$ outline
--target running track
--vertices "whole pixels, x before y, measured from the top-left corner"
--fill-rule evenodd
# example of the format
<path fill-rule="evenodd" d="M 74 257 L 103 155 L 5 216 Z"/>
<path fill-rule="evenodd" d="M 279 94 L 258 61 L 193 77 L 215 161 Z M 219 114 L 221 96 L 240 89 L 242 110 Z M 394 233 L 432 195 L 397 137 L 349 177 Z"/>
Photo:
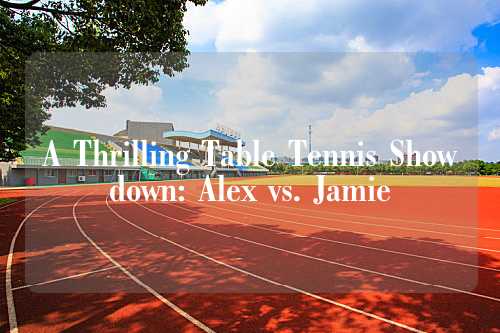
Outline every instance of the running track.
<path fill-rule="evenodd" d="M 18 202 L 0 207 L 0 231 L 2 235 L 2 314 L 0 323 L 2 331 L 21 332 L 258 332 L 500 332 L 500 212 L 498 208 L 499 188 L 462 189 L 452 188 L 399 188 L 390 204 L 374 206 L 339 205 L 317 208 L 305 203 L 313 188 L 300 187 L 304 203 L 298 206 L 289 204 L 273 205 L 265 195 L 265 188 L 257 188 L 259 203 L 228 203 L 206 204 L 195 201 L 201 182 L 186 181 L 185 202 L 175 204 L 138 202 L 116 203 L 107 200 L 109 185 L 71 187 L 1 192 L 2 197 L 18 197 Z"/>

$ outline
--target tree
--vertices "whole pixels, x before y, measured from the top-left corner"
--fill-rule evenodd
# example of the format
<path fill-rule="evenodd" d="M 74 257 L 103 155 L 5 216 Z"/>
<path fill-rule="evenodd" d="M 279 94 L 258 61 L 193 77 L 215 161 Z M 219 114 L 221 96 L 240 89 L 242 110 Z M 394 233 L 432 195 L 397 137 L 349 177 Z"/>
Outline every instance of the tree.
<path fill-rule="evenodd" d="M 0 161 L 13 160 L 28 145 L 39 144 L 39 134 L 46 130 L 42 123 L 49 118 L 49 108 L 81 105 L 87 108 L 106 106 L 102 91 L 108 87 L 129 87 L 133 84 L 150 84 L 158 81 L 160 73 L 171 76 L 187 67 L 187 31 L 182 24 L 188 1 L 203 6 L 207 0 L 60 0 L 15 2 L 0 0 Z"/>

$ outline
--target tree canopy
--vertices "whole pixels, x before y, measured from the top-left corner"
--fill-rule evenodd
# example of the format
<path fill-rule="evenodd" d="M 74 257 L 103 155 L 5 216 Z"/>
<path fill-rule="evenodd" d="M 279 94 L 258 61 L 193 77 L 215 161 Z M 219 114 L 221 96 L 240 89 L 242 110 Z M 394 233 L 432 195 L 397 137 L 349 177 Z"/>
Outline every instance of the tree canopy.
<path fill-rule="evenodd" d="M 438 163 L 432 166 L 393 166 L 388 162 L 378 163 L 372 166 L 334 166 L 321 164 L 312 166 L 308 164 L 301 166 L 293 166 L 292 164 L 279 162 L 274 164 L 270 169 L 271 173 L 280 174 L 311 174 L 324 173 L 337 174 L 360 175 L 380 174 L 393 175 L 500 175 L 500 161 L 495 163 L 488 163 L 481 160 L 467 160 L 454 163 L 453 165 L 446 164 L 442 165 Z"/>
<path fill-rule="evenodd" d="M 28 145 L 37 145 L 39 134 L 46 130 L 42 123 L 50 117 L 49 108 L 81 105 L 87 108 L 106 106 L 106 101 L 101 92 L 108 87 L 129 87 L 133 84 L 150 84 L 158 81 L 160 73 L 171 76 L 187 67 L 187 38 L 188 32 L 182 25 L 188 2 L 203 6 L 207 0 L 60 0 L 15 2 L 0 0 L 0 161 L 13 160 Z"/>

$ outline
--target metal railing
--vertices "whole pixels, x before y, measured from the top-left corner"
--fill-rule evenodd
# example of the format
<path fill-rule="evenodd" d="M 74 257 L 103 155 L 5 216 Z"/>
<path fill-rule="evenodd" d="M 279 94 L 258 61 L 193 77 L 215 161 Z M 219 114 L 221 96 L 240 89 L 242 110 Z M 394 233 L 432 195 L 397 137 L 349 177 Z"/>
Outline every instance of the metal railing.
<path fill-rule="evenodd" d="M 46 158 L 40 157 L 34 157 L 29 156 L 18 159 L 17 164 L 20 165 L 32 166 L 43 167 L 44 162 Z M 83 168 L 79 165 L 81 160 L 74 158 L 58 158 L 60 167 L 78 167 Z M 140 168 L 141 166 L 126 165 L 123 160 L 117 160 L 114 166 L 95 166 L 89 163 L 84 168 L 103 168 L 110 167 L 108 168 L 119 167 L 136 168 Z M 154 166 L 146 166 L 153 169 L 172 170 L 176 170 L 176 166 Z M 191 167 L 192 170 L 202 170 L 201 166 L 193 163 Z M 52 167 L 52 165 L 48 165 L 45 167 Z"/>

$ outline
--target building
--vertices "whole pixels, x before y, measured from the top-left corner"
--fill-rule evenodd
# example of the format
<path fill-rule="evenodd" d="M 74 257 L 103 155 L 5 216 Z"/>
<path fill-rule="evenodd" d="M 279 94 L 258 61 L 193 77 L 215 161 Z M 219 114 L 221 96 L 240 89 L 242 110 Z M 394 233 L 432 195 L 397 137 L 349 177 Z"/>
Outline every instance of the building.
<path fill-rule="evenodd" d="M 152 142 L 154 141 L 161 144 L 171 145 L 173 144 L 172 140 L 166 139 L 162 136 L 166 132 L 174 131 L 173 123 L 155 122 L 143 122 L 137 121 L 127 120 L 125 129 L 114 134 L 114 138 L 120 138 L 126 140 L 146 140 Z"/>
<path fill-rule="evenodd" d="M 175 131 L 172 123 L 162 123 L 131 121 L 127 120 L 125 129 L 111 136 L 90 132 L 52 126 L 41 138 L 41 144 L 35 147 L 31 147 L 21 153 L 21 157 L 12 162 L 6 163 L 0 163 L 0 184 L 4 186 L 72 184 L 79 183 L 103 183 L 116 181 L 119 175 L 124 175 L 126 181 L 189 179 L 193 178 L 214 177 L 221 174 L 228 176 L 237 177 L 267 175 L 268 169 L 259 166 L 243 167 L 224 167 L 220 165 L 221 151 L 225 149 L 232 149 L 236 146 L 237 138 L 212 128 L 203 132 Z M 112 166 L 94 165 L 94 152 L 93 148 L 86 151 L 87 166 L 80 166 L 80 160 L 79 149 L 74 147 L 73 140 L 99 140 L 98 150 L 109 159 L 114 151 L 117 156 L 116 163 Z M 219 139 L 222 145 L 220 152 L 216 152 L 217 166 L 211 168 L 206 165 L 206 152 L 200 141 L 205 139 Z M 136 165 L 126 162 L 124 152 L 131 149 L 130 140 L 148 140 L 147 144 L 138 143 L 137 149 L 145 154 L 147 162 Z M 51 139 L 54 143 L 61 166 L 43 166 Z M 177 173 L 178 164 L 189 165 L 190 172 L 182 176 Z M 180 150 L 189 151 L 189 160 L 179 161 L 176 156 Z M 156 159 L 160 156 L 167 156 L 172 159 L 169 165 L 161 165 Z M 147 167 L 140 166 L 147 163 Z"/>

